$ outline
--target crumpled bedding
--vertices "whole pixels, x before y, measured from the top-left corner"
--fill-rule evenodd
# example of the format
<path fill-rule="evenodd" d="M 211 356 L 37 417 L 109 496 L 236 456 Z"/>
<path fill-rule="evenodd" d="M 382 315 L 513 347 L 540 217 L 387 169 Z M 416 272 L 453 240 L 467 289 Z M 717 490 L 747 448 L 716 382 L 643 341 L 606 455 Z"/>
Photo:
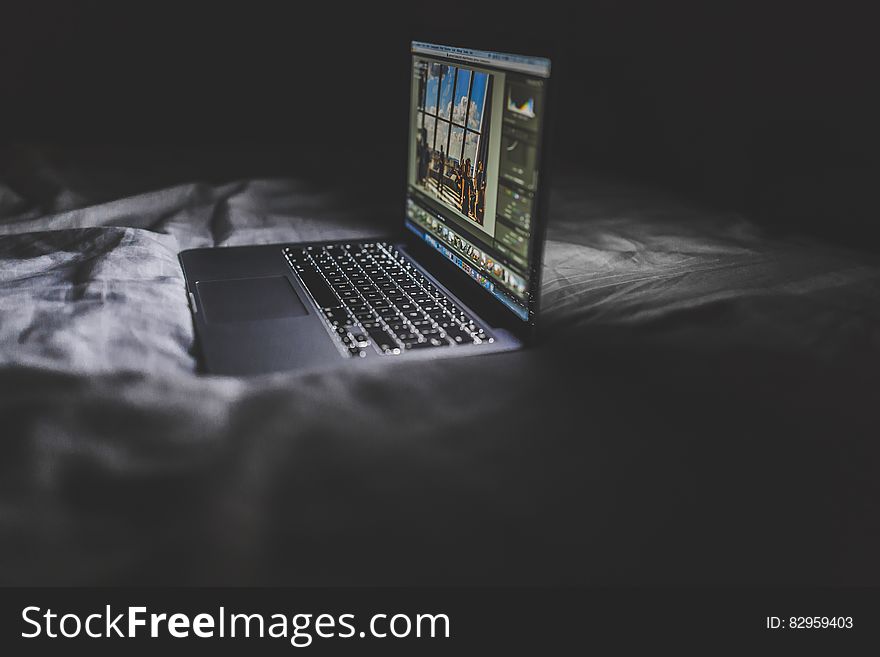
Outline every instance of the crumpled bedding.
<path fill-rule="evenodd" d="M 0 408 L 4 450 L 0 465 L 0 583 L 11 584 L 734 584 L 880 584 L 876 415 L 880 345 L 880 258 L 791 236 L 767 236 L 742 216 L 708 210 L 640 187 L 572 175 L 555 184 L 543 277 L 544 341 L 524 352 L 424 364 L 402 361 L 362 369 L 236 379 L 197 375 L 192 326 L 176 253 L 194 247 L 362 237 L 376 233 L 355 203 L 303 180 L 257 179 L 220 184 L 191 183 L 95 203 L 65 188 L 37 204 L 0 182 Z"/>

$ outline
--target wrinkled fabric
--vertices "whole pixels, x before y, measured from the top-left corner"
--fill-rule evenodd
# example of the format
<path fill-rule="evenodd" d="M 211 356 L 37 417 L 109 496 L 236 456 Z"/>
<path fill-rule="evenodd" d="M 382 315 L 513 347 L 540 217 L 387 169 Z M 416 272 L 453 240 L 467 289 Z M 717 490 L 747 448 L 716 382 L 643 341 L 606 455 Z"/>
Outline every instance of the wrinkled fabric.
<path fill-rule="evenodd" d="M 354 206 L 298 180 L 248 180 L 223 184 L 186 184 L 96 204 L 68 189 L 38 207 L 0 184 L 0 412 L 4 429 L 0 492 L 0 583 L 368 584 L 880 583 L 876 425 L 880 268 L 878 257 L 790 237 L 768 237 L 743 217 L 711 211 L 638 188 L 571 176 L 554 188 L 542 286 L 544 339 L 539 347 L 517 353 L 417 364 L 401 360 L 348 370 L 235 379 L 197 375 L 192 325 L 177 253 L 193 247 L 361 237 L 375 232 Z"/>

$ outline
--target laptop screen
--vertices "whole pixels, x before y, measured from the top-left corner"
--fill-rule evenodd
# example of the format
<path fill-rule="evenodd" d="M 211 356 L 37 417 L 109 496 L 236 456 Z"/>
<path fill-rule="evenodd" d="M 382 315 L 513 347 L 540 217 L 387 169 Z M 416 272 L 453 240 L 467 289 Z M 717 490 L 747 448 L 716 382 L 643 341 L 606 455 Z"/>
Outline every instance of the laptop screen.
<path fill-rule="evenodd" d="M 523 320 L 529 320 L 528 305 L 534 229 L 537 209 L 538 175 L 546 86 L 550 73 L 550 60 L 413 42 L 409 153 L 408 161 L 406 227 L 458 266 Z"/>

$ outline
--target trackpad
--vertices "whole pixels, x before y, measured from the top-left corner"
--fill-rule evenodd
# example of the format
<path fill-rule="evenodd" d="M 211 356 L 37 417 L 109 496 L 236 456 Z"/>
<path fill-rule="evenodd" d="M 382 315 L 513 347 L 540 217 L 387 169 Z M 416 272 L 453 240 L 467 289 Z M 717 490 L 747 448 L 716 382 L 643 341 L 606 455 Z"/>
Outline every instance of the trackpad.
<path fill-rule="evenodd" d="M 202 312 L 207 323 L 223 323 L 275 319 L 307 315 L 308 311 L 287 278 L 283 276 L 269 276 L 271 277 L 250 278 L 200 282 L 196 284 Z"/>

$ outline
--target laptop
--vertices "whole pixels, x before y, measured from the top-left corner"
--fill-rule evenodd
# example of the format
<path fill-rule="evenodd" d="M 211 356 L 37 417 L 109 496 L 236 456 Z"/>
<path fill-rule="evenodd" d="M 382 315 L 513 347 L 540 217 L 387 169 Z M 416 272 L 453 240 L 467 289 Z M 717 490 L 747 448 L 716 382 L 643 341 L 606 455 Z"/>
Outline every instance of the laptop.
<path fill-rule="evenodd" d="M 180 254 L 203 370 L 214 374 L 245 375 L 302 369 L 317 370 L 371 361 L 418 360 L 482 355 L 520 349 L 536 337 L 542 252 L 547 215 L 546 145 L 550 60 L 544 58 L 418 42 L 411 43 L 411 83 L 405 201 L 398 234 L 379 239 L 192 249 Z"/>

